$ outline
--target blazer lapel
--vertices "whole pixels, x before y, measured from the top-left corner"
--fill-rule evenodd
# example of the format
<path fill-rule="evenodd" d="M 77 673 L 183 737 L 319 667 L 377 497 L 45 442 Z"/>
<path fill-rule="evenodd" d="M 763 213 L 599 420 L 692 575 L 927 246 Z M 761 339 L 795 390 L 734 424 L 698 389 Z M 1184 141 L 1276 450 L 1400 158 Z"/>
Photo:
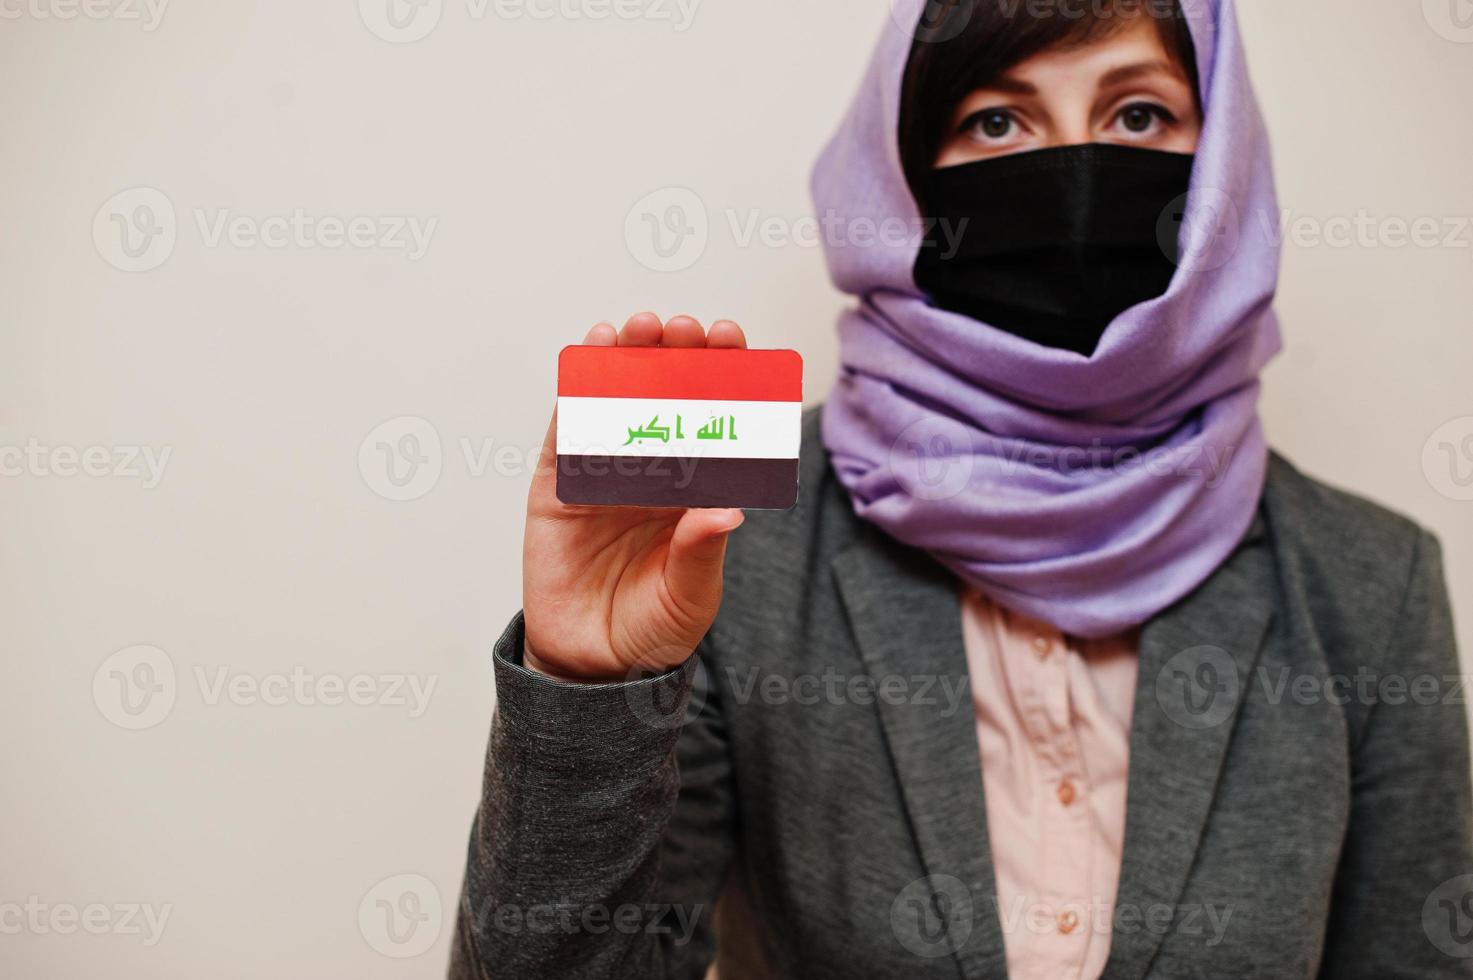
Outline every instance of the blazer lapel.
<path fill-rule="evenodd" d="M 875 698 L 926 875 L 960 878 L 965 891 L 948 880 L 926 890 L 946 897 L 952 919 L 948 936 L 965 977 L 1005 977 L 1005 950 L 995 901 L 996 889 L 987 830 L 980 757 L 969 684 L 951 712 L 942 685 L 964 685 L 968 681 L 956 579 L 924 555 L 865 529 L 860 540 L 834 558 L 833 568 L 864 662 L 878 685 L 889 675 L 935 682 L 931 698 Z M 961 915 L 956 892 L 971 905 L 970 915 Z M 906 690 L 920 693 L 914 681 Z"/>
<path fill-rule="evenodd" d="M 1165 936 L 1162 930 L 1141 927 L 1151 908 L 1176 907 L 1188 877 L 1210 809 L 1229 740 L 1271 616 L 1273 575 L 1261 513 L 1233 556 L 1192 594 L 1145 625 L 1141 635 L 1139 676 L 1130 740 L 1131 752 L 1122 869 L 1116 904 L 1116 912 L 1133 916 L 1131 928 L 1114 930 L 1110 956 L 1103 976 L 1109 980 L 1138 980 L 1145 975 Z"/>

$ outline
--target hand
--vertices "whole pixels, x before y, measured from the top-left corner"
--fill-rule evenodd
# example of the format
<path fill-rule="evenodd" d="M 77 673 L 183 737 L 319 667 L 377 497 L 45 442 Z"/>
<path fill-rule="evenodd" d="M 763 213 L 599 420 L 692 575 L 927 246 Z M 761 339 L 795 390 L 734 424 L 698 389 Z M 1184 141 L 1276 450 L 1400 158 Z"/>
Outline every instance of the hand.
<path fill-rule="evenodd" d="M 600 507 L 565 505 L 556 498 L 556 417 L 554 413 L 529 495 L 523 555 L 523 600 L 526 642 L 524 660 L 529 668 L 561 679 L 591 682 L 626 680 L 635 669 L 661 671 L 684 663 L 713 622 L 721 600 L 723 563 L 728 535 L 744 520 L 740 509 L 711 509 Z M 663 325 L 655 314 L 641 313 L 629 319 L 620 332 L 603 322 L 590 329 L 584 345 L 746 348 L 746 340 L 738 324 L 724 319 L 713 324 L 708 335 L 697 320 L 679 315 Z"/>

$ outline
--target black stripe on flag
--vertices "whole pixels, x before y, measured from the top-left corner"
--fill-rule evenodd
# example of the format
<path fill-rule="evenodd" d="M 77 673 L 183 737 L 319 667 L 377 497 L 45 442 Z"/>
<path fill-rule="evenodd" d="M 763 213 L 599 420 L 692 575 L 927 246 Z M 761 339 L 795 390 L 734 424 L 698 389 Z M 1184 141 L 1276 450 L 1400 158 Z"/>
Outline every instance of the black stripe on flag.
<path fill-rule="evenodd" d="M 786 509 L 796 504 L 799 467 L 798 458 L 760 459 L 713 457 L 562 455 L 557 456 L 557 497 L 565 504 L 664 507 L 736 507 L 754 509 Z"/>

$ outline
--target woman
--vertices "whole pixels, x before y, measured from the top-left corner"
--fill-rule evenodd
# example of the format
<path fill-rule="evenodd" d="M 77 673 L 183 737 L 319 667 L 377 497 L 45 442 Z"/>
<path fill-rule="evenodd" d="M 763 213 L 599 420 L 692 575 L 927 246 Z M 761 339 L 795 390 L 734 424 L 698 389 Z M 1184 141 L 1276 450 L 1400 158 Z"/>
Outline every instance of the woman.
<path fill-rule="evenodd" d="M 450 970 L 455 977 L 702 977 L 714 960 L 722 977 L 1468 977 L 1467 909 L 1473 884 L 1467 732 L 1460 700 L 1442 686 L 1458 669 L 1436 540 L 1409 521 L 1309 479 L 1267 449 L 1256 414 L 1259 371 L 1278 349 L 1275 247 L 1252 236 L 1251 215 L 1277 215 L 1264 131 L 1247 81 L 1232 3 L 951 4 L 923 19 L 922 0 L 906 0 L 882 39 L 860 93 L 814 173 L 818 209 L 843 221 L 915 220 L 917 241 L 828 242 L 831 275 L 860 304 L 840 322 L 842 374 L 827 406 L 807 418 L 799 507 L 744 519 L 738 511 L 579 509 L 558 504 L 547 466 L 532 485 L 524 546 L 524 607 L 495 648 L 498 704 Z M 742 347 L 739 327 L 643 315 L 589 332 L 587 343 Z"/>

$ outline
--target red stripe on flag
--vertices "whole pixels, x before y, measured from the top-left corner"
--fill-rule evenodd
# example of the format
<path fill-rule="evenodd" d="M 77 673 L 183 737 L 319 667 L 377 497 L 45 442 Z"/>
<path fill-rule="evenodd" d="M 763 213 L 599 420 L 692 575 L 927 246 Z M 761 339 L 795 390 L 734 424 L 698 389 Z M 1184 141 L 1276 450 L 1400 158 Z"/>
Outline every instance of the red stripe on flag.
<path fill-rule="evenodd" d="M 802 402 L 802 360 L 794 350 L 757 350 L 688 348 L 570 346 L 563 349 L 559 358 L 558 393 L 560 397 L 609 397 Z"/>

